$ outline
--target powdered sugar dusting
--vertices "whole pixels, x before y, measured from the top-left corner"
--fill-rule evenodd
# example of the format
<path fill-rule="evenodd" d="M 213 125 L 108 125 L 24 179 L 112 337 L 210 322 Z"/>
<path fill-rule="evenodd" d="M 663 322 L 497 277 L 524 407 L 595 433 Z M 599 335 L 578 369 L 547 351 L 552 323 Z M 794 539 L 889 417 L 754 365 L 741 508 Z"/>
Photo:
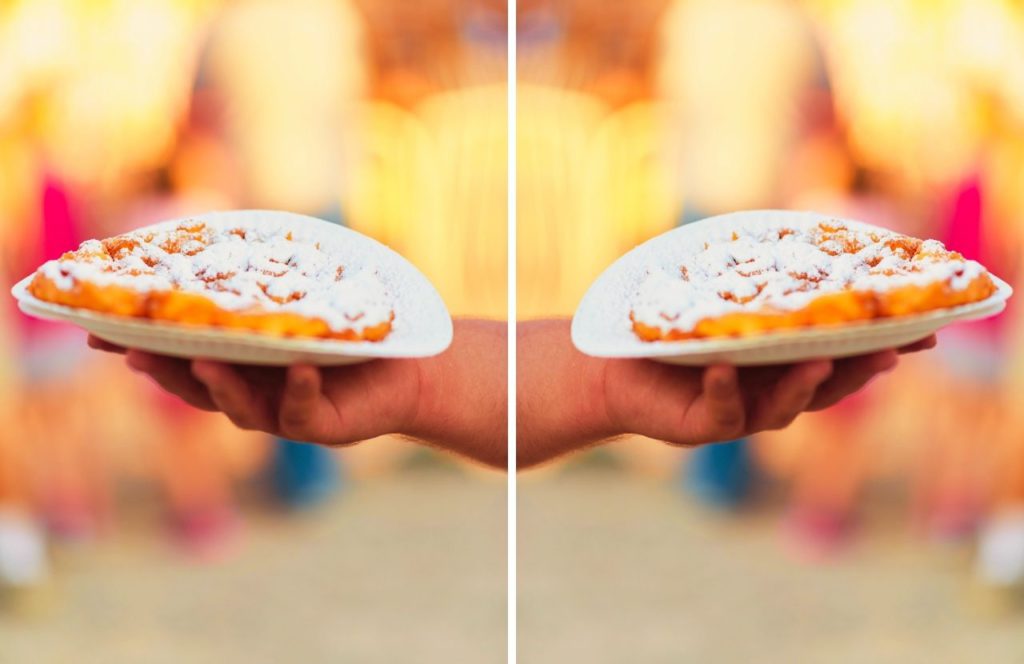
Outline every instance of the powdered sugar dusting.
<path fill-rule="evenodd" d="M 206 296 L 222 309 L 241 312 L 271 312 L 290 313 L 323 320 L 333 331 L 361 330 L 390 321 L 394 308 L 394 297 L 373 265 L 353 265 L 339 252 L 321 244 L 323 234 L 297 226 L 206 224 L 201 217 L 181 224 L 137 231 L 105 241 L 87 240 L 72 256 L 45 263 L 40 270 L 61 289 L 70 290 L 80 281 L 103 285 L 117 285 L 142 292 L 176 291 Z"/>
<path fill-rule="evenodd" d="M 691 331 L 700 321 L 736 312 L 772 312 L 798 310 L 820 295 L 850 290 L 879 292 L 906 286 L 946 282 L 955 290 L 965 289 L 985 269 L 979 264 L 947 251 L 938 241 L 919 241 L 881 229 L 853 226 L 821 217 L 821 223 L 796 227 L 774 224 L 710 234 L 703 244 L 677 255 L 674 262 L 651 260 L 629 297 L 632 316 L 639 323 L 664 330 Z"/>
<path fill-rule="evenodd" d="M 652 343 L 636 335 L 630 316 L 644 281 L 661 279 L 666 288 L 682 290 L 678 297 L 696 299 L 694 291 L 681 284 L 681 266 L 687 265 L 708 246 L 731 241 L 734 233 L 741 237 L 787 229 L 808 231 L 833 218 L 819 213 L 776 210 L 750 210 L 712 217 L 670 230 L 632 249 L 607 268 L 587 290 L 572 320 L 572 341 L 581 352 L 598 357 L 641 358 L 698 366 L 719 363 L 758 365 L 782 363 L 822 357 L 844 357 L 898 346 L 918 340 L 954 321 L 988 317 L 1001 311 L 1013 291 L 1006 283 L 989 273 L 998 290 L 986 300 L 909 316 L 878 318 L 858 324 L 796 328 L 765 334 L 734 337 L 710 337 Z M 889 230 L 843 218 L 837 222 L 859 232 L 893 235 Z M 928 252 L 942 245 L 925 241 L 919 251 Z M 961 288 L 969 273 L 966 269 L 964 275 L 950 282 Z M 829 258 L 834 275 L 840 268 Z M 652 293 L 660 290 L 652 284 Z"/>
<path fill-rule="evenodd" d="M 280 230 L 293 232 L 296 239 L 319 243 L 321 250 L 344 265 L 346 278 L 362 274 L 379 281 L 393 305 L 394 315 L 390 332 L 382 341 L 352 341 L 313 337 L 282 337 L 215 327 L 171 324 L 150 319 L 115 316 L 82 308 L 65 306 L 36 298 L 28 288 L 35 275 L 28 275 L 11 289 L 24 313 L 41 318 L 71 322 L 114 344 L 171 356 L 189 358 L 201 357 L 245 364 L 282 366 L 297 363 L 308 363 L 327 366 L 348 364 L 375 358 L 430 357 L 444 351 L 451 343 L 453 331 L 451 318 L 439 294 L 426 277 L 404 258 L 380 242 L 339 224 L 289 212 L 260 210 L 231 210 L 205 213 L 199 217 L 170 220 L 139 230 L 156 233 L 175 228 L 184 223 L 194 224 L 197 219 L 214 228 L 241 228 L 273 236 Z"/>

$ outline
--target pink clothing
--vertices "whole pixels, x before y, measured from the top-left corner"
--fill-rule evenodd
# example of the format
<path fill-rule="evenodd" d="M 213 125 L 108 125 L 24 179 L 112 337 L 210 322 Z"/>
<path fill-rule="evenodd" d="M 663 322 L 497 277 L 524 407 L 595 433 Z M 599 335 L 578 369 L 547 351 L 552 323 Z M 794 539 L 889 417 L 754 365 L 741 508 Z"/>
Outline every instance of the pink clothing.
<path fill-rule="evenodd" d="M 40 195 L 41 222 L 30 263 L 34 267 L 48 260 L 59 258 L 63 253 L 77 248 L 81 241 L 77 220 L 77 211 L 67 186 L 55 176 L 49 174 L 44 177 Z M 30 339 L 57 333 L 68 325 L 29 317 L 19 313 L 17 318 L 24 339 L 27 343 L 31 343 Z"/>
<path fill-rule="evenodd" d="M 967 258 L 978 261 L 997 274 L 1001 273 L 998 256 L 989 255 L 984 239 L 985 195 L 979 175 L 975 172 L 960 183 L 945 214 L 945 226 L 940 228 L 940 238 L 948 249 L 959 252 Z M 999 343 L 1008 319 L 1005 310 L 1002 314 L 979 321 L 960 324 L 961 329 L 988 339 L 992 343 Z M 1008 306 L 1013 306 L 1012 299 Z"/>

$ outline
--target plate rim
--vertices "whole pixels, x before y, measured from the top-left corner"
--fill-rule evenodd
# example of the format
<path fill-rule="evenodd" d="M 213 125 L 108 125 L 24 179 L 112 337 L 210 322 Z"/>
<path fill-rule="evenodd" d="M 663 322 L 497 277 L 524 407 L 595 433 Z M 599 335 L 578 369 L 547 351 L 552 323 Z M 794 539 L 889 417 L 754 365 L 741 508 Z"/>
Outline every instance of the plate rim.
<path fill-rule="evenodd" d="M 839 342 L 852 337 L 864 338 L 863 332 L 887 333 L 924 324 L 933 332 L 954 322 L 979 319 L 994 315 L 1004 310 L 1013 290 L 1008 283 L 989 272 L 997 288 L 995 293 L 980 301 L 907 315 L 850 322 L 833 325 L 788 329 L 744 337 L 717 337 L 669 341 L 643 342 L 625 336 L 632 333 L 627 328 L 621 346 L 614 349 L 610 343 L 591 344 L 586 336 L 587 316 L 612 279 L 628 265 L 630 258 L 675 235 L 688 234 L 732 217 L 746 218 L 755 215 L 770 217 L 796 217 L 802 224 L 814 219 L 829 219 L 868 229 L 895 232 L 884 227 L 835 215 L 799 210 L 764 209 L 736 211 L 705 218 L 667 230 L 643 242 L 622 255 L 603 270 L 587 289 L 575 311 L 571 323 L 572 344 L 581 352 L 594 357 L 651 359 L 693 357 L 715 354 L 754 352 L 773 349 L 795 343 L 828 341 Z"/>
<path fill-rule="evenodd" d="M 28 291 L 28 285 L 35 275 L 35 270 L 14 284 L 10 290 L 21 311 L 28 315 L 48 320 L 69 323 L 92 332 L 83 322 L 89 322 L 121 328 L 134 333 L 150 333 L 164 338 L 178 336 L 182 341 L 199 343 L 206 342 L 226 343 L 254 350 L 313 354 L 323 357 L 352 358 L 416 358 L 437 356 L 450 347 L 453 337 L 453 320 L 445 302 L 432 282 L 404 256 L 378 240 L 346 226 L 315 217 L 287 211 L 263 209 L 240 209 L 196 213 L 139 227 L 126 232 L 132 233 L 176 225 L 193 219 L 221 223 L 221 219 L 237 215 L 270 215 L 289 218 L 304 223 L 317 222 L 325 231 L 347 235 L 362 242 L 368 242 L 398 259 L 430 292 L 444 315 L 438 317 L 444 324 L 436 333 L 437 342 L 413 348 L 392 347 L 383 342 L 353 341 L 307 337 L 279 337 L 241 330 L 119 315 L 45 301 L 37 298 Z"/>

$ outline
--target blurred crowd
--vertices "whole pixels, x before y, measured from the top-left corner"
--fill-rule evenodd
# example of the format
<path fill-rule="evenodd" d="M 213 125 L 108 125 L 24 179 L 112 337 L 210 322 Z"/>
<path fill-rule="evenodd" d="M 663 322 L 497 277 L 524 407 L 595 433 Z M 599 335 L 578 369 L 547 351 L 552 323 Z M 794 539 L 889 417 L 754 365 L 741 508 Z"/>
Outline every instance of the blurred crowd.
<path fill-rule="evenodd" d="M 804 209 L 876 223 L 908 234 L 937 238 L 1021 289 L 1024 271 L 1024 7 L 1008 0 L 952 0 L 930 3 L 899 0 L 533 0 L 519 4 L 518 212 L 518 310 L 521 318 L 571 314 L 586 288 L 602 269 L 635 244 L 678 224 L 746 207 Z M 612 454 L 623 467 L 679 484 L 695 499 L 726 510 L 763 505 L 782 492 L 784 537 L 798 557 L 819 560 L 840 554 L 869 529 L 863 506 L 875 497 L 902 516 L 923 542 L 961 547 L 974 557 L 974 579 L 986 593 L 1019 605 L 1024 587 L 1024 419 L 1016 405 L 1024 379 L 1024 321 L 1014 300 L 999 317 L 944 330 L 937 350 L 903 360 L 900 369 L 834 409 L 804 416 L 788 430 L 686 452 L 639 440 L 618 443 Z"/>
<path fill-rule="evenodd" d="M 739 208 L 814 209 L 940 239 L 1022 290 L 1024 268 L 1024 8 L 1009 0 L 524 0 L 518 3 L 517 230 L 518 309 L 521 318 L 570 314 L 597 273 L 633 245 L 678 224 Z M 7 289 L 42 263 L 90 237 L 105 236 L 153 221 L 224 208 L 284 208 L 352 225 L 402 252 L 437 285 L 453 314 L 503 317 L 506 310 L 505 3 L 497 0 L 249 0 L 227 3 L 190 0 L 37 0 L 0 5 L 0 275 Z M 770 488 L 785 492 L 784 533 L 798 555 L 818 559 L 841 553 L 868 529 L 862 506 L 873 496 L 904 517 L 925 546 L 954 545 L 973 551 L 975 580 L 1001 592 L 1024 584 L 1024 417 L 1014 399 L 1024 387 L 1024 321 L 1013 299 L 1004 315 L 942 332 L 938 349 L 914 358 L 841 407 L 803 417 L 790 429 L 687 453 L 638 439 L 615 444 L 608 453 L 626 470 L 680 483 L 690 496 L 728 511 L 766 500 Z M 87 351 L 80 331 L 23 317 L 9 297 L 0 314 L 0 604 L 47 583 L 47 548 L 100 537 L 132 503 L 156 503 L 171 540 L 192 556 L 217 555 L 234 536 L 246 496 L 267 496 L 275 504 L 301 507 L 332 497 L 342 471 L 357 479 L 386 471 L 418 451 L 391 439 L 336 453 L 237 430 L 215 416 L 188 410 L 109 357 Z"/>
<path fill-rule="evenodd" d="M 438 287 L 453 314 L 503 317 L 506 310 L 506 225 L 505 4 L 499 1 L 284 0 L 127 0 L 97 3 L 72 0 L 9 2 L 0 6 L 0 277 L 5 292 L 38 265 L 92 237 L 104 237 L 156 221 L 227 208 L 287 209 L 350 225 L 394 247 L 425 272 Z M 76 328 L 27 318 L 9 297 L 0 311 L 0 607 L 24 605 L 51 576 L 48 550 L 96 538 L 123 523 L 122 514 L 139 504 L 154 505 L 170 541 L 191 557 L 222 556 L 236 538 L 242 511 L 273 505 L 298 508 L 332 498 L 342 476 L 359 480 L 388 470 L 412 456 L 432 454 L 396 440 L 382 440 L 341 453 L 237 430 L 216 415 L 194 411 L 129 371 L 115 358 L 86 350 L 84 334 Z"/>

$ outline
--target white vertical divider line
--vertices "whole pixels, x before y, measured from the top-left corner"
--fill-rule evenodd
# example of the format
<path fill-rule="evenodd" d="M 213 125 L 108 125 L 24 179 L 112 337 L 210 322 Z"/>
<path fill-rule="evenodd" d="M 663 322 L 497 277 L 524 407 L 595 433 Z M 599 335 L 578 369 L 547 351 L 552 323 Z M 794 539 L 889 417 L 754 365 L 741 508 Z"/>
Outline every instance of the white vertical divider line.
<path fill-rule="evenodd" d="M 507 282 L 508 334 L 508 429 L 507 526 L 507 638 L 508 662 L 515 663 L 517 659 L 517 490 L 516 472 L 517 468 L 516 451 L 516 288 L 517 263 L 516 226 L 516 181 L 517 55 L 517 0 L 508 0 L 507 35 L 507 232 L 508 260 Z"/>

